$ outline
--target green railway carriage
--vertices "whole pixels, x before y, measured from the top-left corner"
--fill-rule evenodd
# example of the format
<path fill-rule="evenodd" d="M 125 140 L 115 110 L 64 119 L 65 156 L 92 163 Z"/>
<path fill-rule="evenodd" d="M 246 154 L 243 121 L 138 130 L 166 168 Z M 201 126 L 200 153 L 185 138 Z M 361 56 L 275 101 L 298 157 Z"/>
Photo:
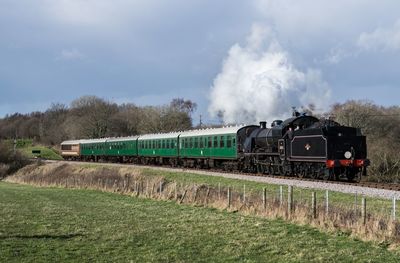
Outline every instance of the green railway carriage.
<path fill-rule="evenodd" d="M 238 168 L 245 155 L 243 144 L 246 137 L 252 130 L 258 126 L 250 125 L 252 126 L 239 126 L 189 131 L 181 133 L 179 137 L 179 154 L 180 160 L 183 166 L 192 167 L 222 167 L 227 170 L 236 169 Z"/>
<path fill-rule="evenodd" d="M 81 156 L 85 159 L 92 159 L 96 161 L 101 157 L 105 156 L 106 154 L 106 139 L 88 139 L 86 140 L 80 140 L 80 142 Z"/>
<path fill-rule="evenodd" d="M 137 150 L 137 140 L 140 136 L 133 136 L 131 137 L 126 137 L 114 138 L 106 139 L 105 146 L 106 147 L 105 154 L 108 157 L 128 157 L 126 158 L 136 157 L 138 153 Z"/>
<path fill-rule="evenodd" d="M 181 133 L 180 138 L 180 158 L 201 158 L 224 159 L 237 159 L 237 133 L 243 126 L 239 127 L 228 127 L 211 129 L 197 130 Z"/>
<path fill-rule="evenodd" d="M 164 158 L 162 157 L 169 158 L 177 158 L 179 153 L 178 150 L 178 141 L 179 133 L 165 133 L 163 134 L 151 134 L 140 136 L 137 143 L 138 153 L 138 157 L 155 158 Z"/>
<path fill-rule="evenodd" d="M 122 162 L 135 162 L 147 164 L 169 164 L 174 166 L 179 165 L 186 167 L 222 167 L 228 169 L 233 169 L 241 165 L 246 157 L 244 141 L 246 137 L 258 126 L 240 126 L 198 130 L 172 133 L 152 134 L 137 136 L 114 138 L 93 139 L 63 142 L 61 146 L 65 152 L 63 155 L 67 158 L 71 158 L 69 155 L 73 154 L 77 156 L 75 159 L 91 160 L 95 161 L 102 160 L 116 160 Z M 67 151 L 74 151 L 72 154 Z"/>

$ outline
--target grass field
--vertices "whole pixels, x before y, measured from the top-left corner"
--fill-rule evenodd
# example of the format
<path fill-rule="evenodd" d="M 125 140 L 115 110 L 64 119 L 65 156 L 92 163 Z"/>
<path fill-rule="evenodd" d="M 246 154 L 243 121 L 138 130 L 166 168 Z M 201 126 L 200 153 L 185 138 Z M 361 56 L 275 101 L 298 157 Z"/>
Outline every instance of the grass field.
<path fill-rule="evenodd" d="M 214 209 L 179 205 L 171 202 L 142 199 L 121 195 L 96 191 L 53 188 L 38 188 L 0 182 L 0 249 L 0 262 L 74 261 L 131 262 L 226 262 L 230 261 L 261 262 L 399 262 L 400 254 L 386 250 L 386 246 L 379 246 L 352 239 L 345 235 L 330 235 L 305 226 L 298 226 L 278 220 L 272 221 L 250 216 L 243 216 L 237 213 L 220 212 Z"/>

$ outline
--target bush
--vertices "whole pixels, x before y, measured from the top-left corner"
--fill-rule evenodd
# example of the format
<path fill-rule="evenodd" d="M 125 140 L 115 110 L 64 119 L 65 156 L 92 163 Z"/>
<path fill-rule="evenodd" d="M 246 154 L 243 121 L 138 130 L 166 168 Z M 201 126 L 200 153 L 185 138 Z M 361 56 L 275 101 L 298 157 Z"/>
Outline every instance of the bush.
<path fill-rule="evenodd" d="M 4 178 L 7 175 L 15 172 L 30 163 L 30 161 L 18 151 L 14 152 L 12 148 L 9 144 L 2 142 L 0 142 L 0 178 Z"/>
<path fill-rule="evenodd" d="M 6 177 L 7 173 L 8 175 L 9 166 L 5 164 L 0 164 L 0 180 Z"/>

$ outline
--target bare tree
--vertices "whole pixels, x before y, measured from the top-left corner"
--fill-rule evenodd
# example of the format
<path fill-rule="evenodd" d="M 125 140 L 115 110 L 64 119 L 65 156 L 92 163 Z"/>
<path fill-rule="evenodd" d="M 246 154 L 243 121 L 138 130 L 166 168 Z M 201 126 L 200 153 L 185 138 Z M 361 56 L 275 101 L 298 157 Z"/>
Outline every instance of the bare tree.
<path fill-rule="evenodd" d="M 90 138 L 96 138 L 103 137 L 109 133 L 110 125 L 110 117 L 115 114 L 118 110 L 118 106 L 116 104 L 108 102 L 102 99 L 95 96 L 84 96 L 74 100 L 71 104 L 71 116 L 70 125 L 78 126 L 78 129 L 75 128 L 74 130 L 79 132 L 79 136 Z"/>

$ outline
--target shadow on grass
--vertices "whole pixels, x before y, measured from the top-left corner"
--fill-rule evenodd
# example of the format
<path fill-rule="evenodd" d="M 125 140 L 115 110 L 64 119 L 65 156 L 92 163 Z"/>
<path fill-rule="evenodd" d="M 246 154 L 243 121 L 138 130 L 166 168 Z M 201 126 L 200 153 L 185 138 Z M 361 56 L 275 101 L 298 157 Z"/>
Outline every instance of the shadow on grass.
<path fill-rule="evenodd" d="M 77 237 L 82 237 L 86 235 L 80 234 L 75 234 L 59 235 L 55 235 L 43 234 L 41 235 L 14 235 L 4 236 L 0 236 L 0 240 L 3 239 L 14 239 L 12 238 L 21 239 L 53 239 L 58 240 L 56 239 L 64 240 L 71 239 Z"/>

